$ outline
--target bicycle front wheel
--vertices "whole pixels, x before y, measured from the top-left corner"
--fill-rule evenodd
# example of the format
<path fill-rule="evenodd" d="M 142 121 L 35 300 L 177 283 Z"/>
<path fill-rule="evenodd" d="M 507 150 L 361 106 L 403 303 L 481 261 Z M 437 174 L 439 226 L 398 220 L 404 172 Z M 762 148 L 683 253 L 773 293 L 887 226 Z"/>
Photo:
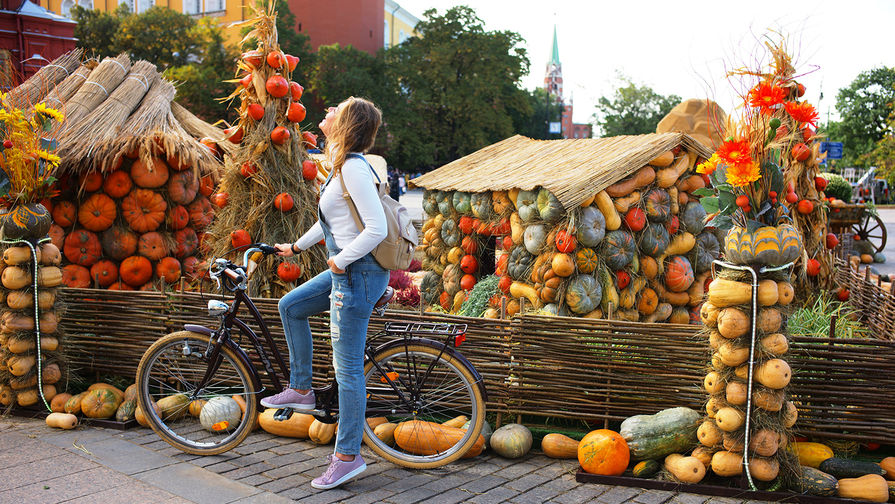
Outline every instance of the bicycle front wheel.
<path fill-rule="evenodd" d="M 138 404 L 149 425 L 164 441 L 185 452 L 198 455 L 213 455 L 227 451 L 242 442 L 252 429 L 258 406 L 250 372 L 229 348 L 221 347 L 216 369 L 202 388 L 198 386 L 211 366 L 208 356 L 211 345 L 209 336 L 189 331 L 179 331 L 160 338 L 144 353 L 137 371 Z"/>
<path fill-rule="evenodd" d="M 473 372 L 452 353 L 416 343 L 388 348 L 376 354 L 365 366 L 368 420 L 364 426 L 364 440 L 372 450 L 389 461 L 405 467 L 421 469 L 443 466 L 467 454 L 480 451 L 480 433 L 485 414 L 485 403 Z M 370 420 L 374 417 L 385 417 L 388 423 L 377 431 Z M 451 427 L 443 426 L 447 421 Z"/>

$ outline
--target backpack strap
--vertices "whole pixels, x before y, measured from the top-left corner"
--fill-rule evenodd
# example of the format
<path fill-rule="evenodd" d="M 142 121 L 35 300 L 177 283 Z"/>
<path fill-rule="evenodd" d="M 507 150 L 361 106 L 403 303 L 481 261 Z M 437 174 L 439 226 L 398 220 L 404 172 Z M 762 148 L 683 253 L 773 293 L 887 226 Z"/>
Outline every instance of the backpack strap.
<path fill-rule="evenodd" d="M 346 201 L 350 212 L 356 224 L 358 231 L 363 231 L 364 227 L 356 207 L 348 191 L 344 181 L 344 177 L 340 174 L 339 178 L 342 188 L 342 196 Z M 365 162 L 370 169 L 376 179 L 377 194 L 380 192 L 381 182 L 377 173 L 363 155 L 355 153 L 350 153 L 346 156 L 349 158 L 358 158 Z"/>

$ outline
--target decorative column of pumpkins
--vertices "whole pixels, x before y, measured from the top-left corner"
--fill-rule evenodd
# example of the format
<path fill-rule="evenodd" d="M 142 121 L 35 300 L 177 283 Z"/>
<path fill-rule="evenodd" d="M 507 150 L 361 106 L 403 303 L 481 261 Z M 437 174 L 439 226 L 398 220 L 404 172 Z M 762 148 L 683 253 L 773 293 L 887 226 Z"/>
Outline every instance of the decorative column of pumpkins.
<path fill-rule="evenodd" d="M 305 148 L 316 148 L 316 137 L 307 131 L 301 132 L 298 124 L 305 119 L 305 108 L 300 101 L 303 91 L 300 84 L 291 80 L 292 74 L 299 62 L 299 58 L 283 53 L 277 41 L 275 4 L 271 1 L 263 11 L 255 7 L 256 16 L 248 22 L 253 30 L 245 37 L 256 39 L 257 49 L 242 54 L 237 63 L 240 76 L 237 88 L 229 97 L 240 101 L 238 123 L 225 131 L 226 141 L 238 145 L 235 153 L 226 160 L 225 172 L 215 199 L 221 207 L 210 230 L 211 252 L 221 258 L 235 248 L 244 250 L 246 245 L 256 242 L 277 243 L 291 243 L 316 222 L 318 182 L 323 181 L 326 174 L 323 166 L 310 159 Z M 292 288 L 296 282 L 308 280 L 326 268 L 326 255 L 323 247 L 316 246 L 286 262 L 300 267 L 280 267 L 281 259 L 268 258 L 261 263 L 251 282 L 250 289 L 253 294 L 279 297 Z"/>
<path fill-rule="evenodd" d="M 59 328 L 57 289 L 62 283 L 62 272 L 59 267 L 61 256 L 59 249 L 49 241 L 36 247 L 36 266 L 30 246 L 24 245 L 9 246 L 3 251 L 2 272 L 2 294 L 5 301 L 0 309 L 0 405 L 45 408 L 37 383 L 42 385 L 44 399 L 49 403 L 57 393 L 57 385 L 61 381 L 63 364 L 61 353 L 62 332 Z"/>

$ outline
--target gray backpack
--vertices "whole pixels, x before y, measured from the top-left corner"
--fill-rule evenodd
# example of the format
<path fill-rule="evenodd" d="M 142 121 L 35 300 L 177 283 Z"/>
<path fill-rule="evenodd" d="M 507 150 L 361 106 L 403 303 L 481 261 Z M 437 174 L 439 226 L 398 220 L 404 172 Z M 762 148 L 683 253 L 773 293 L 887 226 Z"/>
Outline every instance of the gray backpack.
<path fill-rule="evenodd" d="M 389 187 L 387 182 L 383 183 L 371 165 L 363 156 L 351 153 L 347 156 L 362 159 L 369 167 L 377 181 L 377 189 L 387 222 L 388 233 L 385 239 L 373 249 L 372 254 L 380 266 L 388 270 L 402 270 L 408 268 L 411 262 L 415 248 L 418 243 L 418 235 L 407 210 L 403 205 L 389 196 Z M 349 209 L 360 232 L 364 229 L 362 221 L 346 187 L 344 180 L 340 175 L 340 181 L 344 197 L 347 201 Z"/>

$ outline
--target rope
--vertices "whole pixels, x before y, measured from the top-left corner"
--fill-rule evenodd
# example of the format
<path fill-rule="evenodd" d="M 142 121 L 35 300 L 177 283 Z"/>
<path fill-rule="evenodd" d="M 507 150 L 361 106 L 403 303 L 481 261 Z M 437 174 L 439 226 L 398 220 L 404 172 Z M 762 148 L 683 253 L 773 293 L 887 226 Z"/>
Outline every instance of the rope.
<path fill-rule="evenodd" d="M 109 96 L 109 93 L 104 86 L 96 82 L 87 80 L 89 81 L 85 81 L 83 85 L 92 84 L 93 84 L 101 88 L 107 97 Z"/>
<path fill-rule="evenodd" d="M 115 59 L 109 59 L 108 61 L 118 65 L 122 70 L 126 75 L 128 72 L 128 71 L 120 62 Z"/>
<path fill-rule="evenodd" d="M 48 411 L 52 411 L 50 406 L 44 395 L 42 377 L 42 361 L 40 336 L 38 278 L 38 263 L 35 244 L 26 240 L 10 240 L 0 239 L 0 243 L 12 245 L 24 243 L 30 248 L 32 256 L 33 270 L 33 277 L 32 281 L 34 301 L 34 312 L 36 343 L 36 350 L 37 358 L 36 362 L 37 368 L 37 385 L 38 393 Z M 46 237 L 37 240 L 37 244 L 50 241 L 50 237 Z"/>
<path fill-rule="evenodd" d="M 149 86 L 145 79 L 146 78 L 141 75 L 129 75 L 126 80 L 134 80 L 142 84 L 143 86 L 145 91 L 148 92 Z"/>
<path fill-rule="evenodd" d="M 60 65 L 54 64 L 49 64 L 44 66 L 46 67 L 44 68 L 54 67 L 62 69 L 66 74 L 66 76 L 70 76 L 70 72 L 64 67 Z"/>

